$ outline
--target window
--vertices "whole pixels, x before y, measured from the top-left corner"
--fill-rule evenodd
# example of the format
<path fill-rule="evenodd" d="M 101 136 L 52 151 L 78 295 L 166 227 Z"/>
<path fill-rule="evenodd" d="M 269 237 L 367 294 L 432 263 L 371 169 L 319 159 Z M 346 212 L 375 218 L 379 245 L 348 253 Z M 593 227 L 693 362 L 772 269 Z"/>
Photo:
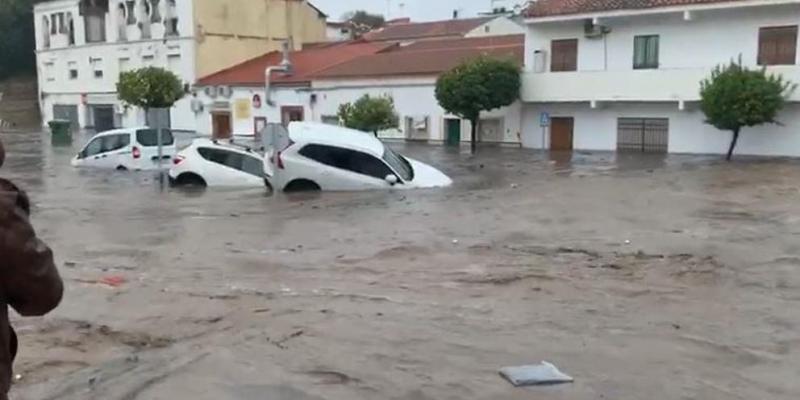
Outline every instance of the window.
<path fill-rule="evenodd" d="M 385 151 L 383 157 L 384 161 L 390 165 L 393 169 L 399 173 L 404 181 L 408 181 L 412 180 L 414 176 L 414 172 L 412 167 L 408 161 L 402 156 L 398 154 L 388 147 L 385 147 Z"/>
<path fill-rule="evenodd" d="M 326 165 L 383 180 L 389 175 L 395 175 L 395 173 L 382 161 L 368 154 L 338 147 L 311 144 L 306 146 L 298 152 L 301 155 L 308 158 Z"/>
<path fill-rule="evenodd" d="M 137 142 L 143 146 L 148 147 L 158 146 L 158 130 L 154 129 L 141 129 L 136 132 Z M 170 145 L 174 144 L 174 138 L 170 130 L 166 129 L 162 129 L 161 133 L 162 137 L 162 145 Z"/>
<path fill-rule="evenodd" d="M 263 177 L 263 161 L 258 158 L 231 151 L 211 148 L 198 148 L 198 153 L 206 160 L 232 168 L 259 177 Z"/>
<path fill-rule="evenodd" d="M 127 25 L 135 25 L 137 21 L 136 20 L 135 0 L 128 0 L 124 3 L 126 4 L 127 12 L 127 17 L 126 21 Z"/>
<path fill-rule="evenodd" d="M 150 22 L 154 23 L 158 23 L 162 21 L 162 18 L 160 12 L 160 4 L 159 6 L 160 1 L 158 0 L 149 0 L 152 4 L 151 9 L 152 7 L 151 19 L 150 17 Z"/>
<path fill-rule="evenodd" d="M 79 158 L 84 158 L 96 155 L 102 152 L 103 143 L 103 139 L 102 137 L 96 138 L 89 142 L 79 155 Z"/>
<path fill-rule="evenodd" d="M 68 76 L 70 80 L 73 80 L 78 79 L 78 74 L 77 63 L 75 62 L 69 62 L 68 65 Z"/>
<path fill-rule="evenodd" d="M 154 56 L 150 55 L 143 56 L 142 61 L 142 62 L 146 67 L 153 66 L 154 62 Z"/>
<path fill-rule="evenodd" d="M 785 27 L 767 27 L 759 29 L 759 48 L 758 61 L 759 65 L 794 65 L 796 62 L 796 56 L 798 33 L 798 26 L 787 26 Z"/>
<path fill-rule="evenodd" d="M 119 70 L 120 72 L 124 72 L 130 70 L 130 59 L 126 57 L 127 58 L 120 58 L 119 61 Z"/>
<path fill-rule="evenodd" d="M 50 34 L 55 36 L 58 32 L 58 18 L 59 14 L 52 14 L 50 20 L 51 21 L 50 28 Z"/>
<path fill-rule="evenodd" d="M 90 62 L 93 70 L 93 74 L 96 79 L 102 79 L 104 75 L 103 69 L 102 60 L 101 58 L 90 58 Z"/>
<path fill-rule="evenodd" d="M 87 43 L 91 43 L 106 42 L 106 31 L 105 14 L 90 14 L 84 16 L 85 26 L 85 35 Z"/>
<path fill-rule="evenodd" d="M 53 62 L 46 62 L 43 64 L 43 68 L 46 81 L 51 82 L 51 81 L 55 81 L 54 71 L 55 67 Z"/>
<path fill-rule="evenodd" d="M 646 35 L 642 36 L 634 36 L 634 54 L 633 69 L 657 69 L 659 66 L 659 35 Z"/>
<path fill-rule="evenodd" d="M 119 134 L 117 135 L 111 135 L 102 137 L 102 146 L 101 152 L 108 152 L 117 150 L 122 149 L 126 147 L 130 144 L 130 134 Z"/>
<path fill-rule="evenodd" d="M 577 71 L 577 65 L 578 39 L 566 39 L 564 40 L 555 40 L 551 42 L 551 72 L 572 71 Z"/>
<path fill-rule="evenodd" d="M 74 23 L 72 15 L 72 13 L 67 13 L 66 16 L 68 36 L 68 43 L 69 45 L 73 45 L 75 44 Z"/>
<path fill-rule="evenodd" d="M 181 63 L 181 59 L 180 55 L 176 54 L 169 54 L 167 57 L 167 65 L 169 70 L 174 72 L 176 73 L 181 70 L 180 69 Z"/>

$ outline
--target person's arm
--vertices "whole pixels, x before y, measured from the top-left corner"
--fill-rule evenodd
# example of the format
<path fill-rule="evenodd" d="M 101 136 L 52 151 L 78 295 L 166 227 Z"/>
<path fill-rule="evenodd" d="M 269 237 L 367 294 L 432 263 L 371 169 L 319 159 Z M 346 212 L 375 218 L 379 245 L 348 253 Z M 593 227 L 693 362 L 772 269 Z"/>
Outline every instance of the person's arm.
<path fill-rule="evenodd" d="M 27 214 L 15 204 L 0 199 L 0 284 L 7 303 L 23 316 L 41 316 L 52 310 L 60 303 L 63 293 L 63 284 L 54 264 L 52 250 L 37 238 L 33 228 L 28 221 Z"/>

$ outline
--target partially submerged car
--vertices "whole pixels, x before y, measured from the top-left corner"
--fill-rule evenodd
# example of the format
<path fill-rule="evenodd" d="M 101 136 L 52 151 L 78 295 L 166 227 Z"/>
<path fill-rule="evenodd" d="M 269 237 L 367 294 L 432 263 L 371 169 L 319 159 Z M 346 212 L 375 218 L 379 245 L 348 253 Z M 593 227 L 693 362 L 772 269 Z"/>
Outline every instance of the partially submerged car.
<path fill-rule="evenodd" d="M 286 137 L 275 139 L 274 144 L 275 148 L 267 153 L 265 163 L 266 173 L 273 189 L 287 192 L 312 190 L 343 191 L 396 188 L 401 189 L 441 187 L 452 185 L 452 180 L 438 169 L 416 160 L 404 157 L 391 149 L 371 134 L 346 128 L 326 124 L 303 122 L 291 122 Z"/>
<path fill-rule="evenodd" d="M 99 133 L 92 137 L 77 155 L 71 161 L 72 166 L 79 167 L 101 168 L 123 170 L 150 170 L 159 168 L 158 137 L 158 130 L 146 127 L 138 127 L 112 130 Z M 170 130 L 164 128 L 161 132 L 162 147 L 161 166 L 166 169 L 176 152 L 175 140 Z"/>
<path fill-rule="evenodd" d="M 207 139 L 195 139 L 192 144 L 178 153 L 173 160 L 173 165 L 169 172 L 169 179 L 172 184 L 180 186 L 217 186 L 240 187 L 263 187 L 268 184 L 265 177 L 263 156 L 249 147 Z"/>

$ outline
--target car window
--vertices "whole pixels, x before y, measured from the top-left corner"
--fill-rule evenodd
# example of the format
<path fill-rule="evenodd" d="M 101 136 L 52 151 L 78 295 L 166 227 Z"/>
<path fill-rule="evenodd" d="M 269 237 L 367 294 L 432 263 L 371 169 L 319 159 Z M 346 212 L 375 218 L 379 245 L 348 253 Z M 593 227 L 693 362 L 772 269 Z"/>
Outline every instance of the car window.
<path fill-rule="evenodd" d="M 385 151 L 383 156 L 383 160 L 388 164 L 401 176 L 404 181 L 409 181 L 413 180 L 414 174 L 413 168 L 407 160 L 402 156 L 395 152 L 391 149 L 389 147 L 385 147 Z"/>
<path fill-rule="evenodd" d="M 250 157 L 236 152 L 219 149 L 200 147 L 197 152 L 206 160 L 232 168 L 255 176 L 262 177 L 264 169 L 263 165 L 263 161 L 254 157 Z"/>
<path fill-rule="evenodd" d="M 143 146 L 149 147 L 158 146 L 158 130 L 154 129 L 141 129 L 136 131 L 137 142 Z M 162 144 L 166 146 L 173 145 L 174 143 L 174 138 L 170 129 L 162 129 Z"/>
<path fill-rule="evenodd" d="M 81 153 L 79 158 L 84 158 L 96 155 L 102 153 L 103 143 L 103 137 L 99 137 L 93 139 L 89 142 Z"/>
<path fill-rule="evenodd" d="M 319 145 L 311 144 L 304 147 L 298 152 L 303 156 L 324 164 L 337 168 L 342 169 L 383 180 L 388 175 L 394 175 L 394 172 L 381 160 L 371 155 L 362 152 L 331 146 Z"/>
<path fill-rule="evenodd" d="M 117 135 L 112 135 L 106 136 L 101 138 L 102 140 L 101 152 L 103 153 L 118 150 L 124 148 L 130 144 L 130 134 L 119 134 Z"/>

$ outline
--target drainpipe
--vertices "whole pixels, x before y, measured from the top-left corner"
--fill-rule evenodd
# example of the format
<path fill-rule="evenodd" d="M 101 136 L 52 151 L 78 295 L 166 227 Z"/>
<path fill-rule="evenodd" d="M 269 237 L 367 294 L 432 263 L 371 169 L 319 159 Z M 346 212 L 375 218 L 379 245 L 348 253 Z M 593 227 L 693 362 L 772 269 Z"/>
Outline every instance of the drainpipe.
<path fill-rule="evenodd" d="M 271 76 L 273 72 L 282 72 L 288 75 L 292 73 L 293 67 L 289 57 L 290 51 L 290 41 L 283 42 L 283 59 L 279 65 L 266 68 L 265 73 L 265 100 L 268 105 L 274 106 L 275 104 L 271 97 Z"/>

